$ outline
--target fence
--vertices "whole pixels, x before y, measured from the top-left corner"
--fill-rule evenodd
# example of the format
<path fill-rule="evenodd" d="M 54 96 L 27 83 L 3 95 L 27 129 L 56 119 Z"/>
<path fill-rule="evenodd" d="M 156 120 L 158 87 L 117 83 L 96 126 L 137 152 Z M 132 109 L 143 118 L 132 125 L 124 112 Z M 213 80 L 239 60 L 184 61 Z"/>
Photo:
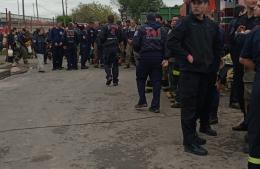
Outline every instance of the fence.
<path fill-rule="evenodd" d="M 22 15 L 13 14 L 12 15 L 10 11 L 9 13 L 0 13 L 0 32 L 7 33 L 13 28 L 15 27 L 16 28 L 19 30 L 23 28 L 27 28 L 27 29 L 32 31 L 38 28 L 42 27 L 47 30 L 48 29 L 54 25 L 56 21 L 55 20 L 54 18 L 50 19 L 51 18 L 39 18 L 31 16 L 25 16 L 25 20 L 24 20 Z"/>

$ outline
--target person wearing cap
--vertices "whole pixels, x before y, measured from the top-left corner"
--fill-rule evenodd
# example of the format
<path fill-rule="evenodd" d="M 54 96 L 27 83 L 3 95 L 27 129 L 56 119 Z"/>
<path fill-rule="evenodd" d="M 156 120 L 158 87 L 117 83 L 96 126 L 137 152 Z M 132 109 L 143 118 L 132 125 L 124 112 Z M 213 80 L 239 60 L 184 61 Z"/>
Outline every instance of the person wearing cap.
<path fill-rule="evenodd" d="M 246 72 L 251 72 L 252 77 L 254 77 L 253 83 L 250 90 L 251 91 L 250 108 L 247 116 L 248 118 L 248 136 L 249 148 L 249 152 L 248 169 L 260 169 L 260 125 L 259 120 L 260 122 L 260 116 L 259 112 L 260 108 L 259 104 L 260 96 L 260 2 L 259 0 L 254 10 L 254 15 L 256 18 L 255 22 L 255 26 L 252 30 L 246 37 L 240 57 L 240 63 L 244 65 L 246 69 Z"/>
<path fill-rule="evenodd" d="M 155 19 L 155 14 L 151 13 L 147 15 L 147 24 L 142 25 L 136 32 L 133 39 L 133 46 L 135 51 L 139 53 L 140 56 L 136 71 L 137 82 L 137 86 L 139 95 L 139 99 L 138 104 L 134 107 L 138 110 L 148 107 L 145 92 L 145 87 L 146 81 L 149 75 L 152 82 L 153 88 L 153 97 L 151 105 L 148 111 L 155 113 L 160 113 L 160 93 L 161 87 L 162 71 L 162 67 L 168 67 L 168 61 L 166 57 L 166 48 L 167 32 L 161 29 L 161 25 Z"/>
<path fill-rule="evenodd" d="M 208 18 L 205 15 L 208 5 L 208 0 L 191 0 L 191 5 L 192 13 L 181 20 L 173 31 L 169 35 L 167 44 L 168 48 L 176 58 L 180 65 L 181 75 L 179 80 L 181 104 L 181 122 L 183 134 L 183 140 L 184 148 L 186 152 L 198 155 L 207 155 L 208 151 L 201 146 L 206 144 L 206 140 L 199 137 L 196 131 L 196 123 L 198 118 L 200 118 L 200 132 L 204 133 L 211 136 L 216 136 L 217 134 L 215 130 L 213 130 L 209 124 L 209 119 L 211 98 L 211 90 L 210 90 L 212 82 L 211 71 L 211 67 L 214 63 L 216 59 L 220 59 L 222 52 L 222 46 L 223 46 L 218 25 Z"/>

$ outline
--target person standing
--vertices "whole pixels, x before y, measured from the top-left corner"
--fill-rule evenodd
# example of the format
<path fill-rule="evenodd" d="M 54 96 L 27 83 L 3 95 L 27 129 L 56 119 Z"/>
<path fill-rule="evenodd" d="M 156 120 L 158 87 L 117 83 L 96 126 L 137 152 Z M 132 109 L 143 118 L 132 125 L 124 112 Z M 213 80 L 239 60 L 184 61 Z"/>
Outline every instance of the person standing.
<path fill-rule="evenodd" d="M 136 31 L 136 24 L 134 20 L 131 20 L 130 23 L 130 27 L 127 28 L 126 33 L 126 41 L 127 39 L 126 51 L 125 64 L 126 64 L 125 68 L 127 69 L 130 68 L 131 63 L 131 59 L 132 59 L 134 54 L 133 49 L 133 43 L 132 45 L 134 35 Z"/>
<path fill-rule="evenodd" d="M 2 32 L 0 32 L 0 52 L 2 52 L 3 46 L 3 42 L 4 36 Z"/>
<path fill-rule="evenodd" d="M 64 41 L 64 48 L 66 52 L 67 62 L 67 70 L 77 70 L 78 68 L 77 53 L 78 39 L 78 35 L 75 29 L 73 24 L 71 22 L 68 26 L 68 28 L 65 32 Z"/>
<path fill-rule="evenodd" d="M 238 102 L 240 106 L 240 108 L 244 115 L 244 118 L 242 122 L 238 125 L 232 128 L 235 131 L 247 131 L 247 119 L 246 115 L 248 110 L 247 109 L 248 105 L 245 104 L 245 99 L 244 95 L 245 89 L 245 83 L 247 83 L 247 72 L 244 71 L 244 67 L 243 65 L 239 63 L 239 57 L 241 53 L 242 48 L 245 41 L 246 34 L 253 28 L 255 24 L 254 9 L 257 3 L 257 0 L 244 0 L 245 5 L 246 7 L 247 13 L 239 18 L 237 21 L 235 28 L 236 31 L 233 34 L 233 38 L 235 43 L 234 64 L 234 84 L 236 89 L 238 100 Z"/>
<path fill-rule="evenodd" d="M 183 144 L 186 152 L 198 155 L 207 155 L 208 151 L 200 145 L 206 144 L 206 140 L 199 137 L 196 131 L 196 123 L 198 118 L 200 118 L 200 132 L 210 135 L 215 135 L 216 131 L 211 128 L 209 124 L 209 119 L 211 96 L 210 86 L 212 82 L 211 71 L 211 67 L 214 62 L 216 57 L 220 59 L 222 48 L 219 29 L 218 24 L 216 24 L 204 15 L 209 3 L 209 0 L 191 0 L 191 4 L 192 14 L 185 17 L 179 22 L 174 30 L 170 34 L 168 40 L 168 48 L 176 58 L 180 65 L 181 74 L 179 82 L 181 102 L 181 122 L 183 134 Z"/>
<path fill-rule="evenodd" d="M 180 108 L 180 102 L 179 89 L 179 85 L 178 85 L 180 74 L 179 65 L 174 56 L 171 56 L 169 59 L 169 68 L 168 72 L 169 80 L 170 94 L 173 99 L 174 97 L 174 103 L 172 103 L 171 107 L 174 108 Z M 171 30 L 169 31 L 173 31 L 175 28 L 179 19 L 178 17 L 173 17 L 171 23 Z M 170 55 L 171 55 L 170 51 L 169 54 Z"/>
<path fill-rule="evenodd" d="M 96 40 L 94 44 L 95 61 L 96 66 L 95 64 L 96 69 L 97 68 L 100 66 L 101 67 L 105 66 L 103 64 L 104 61 L 103 60 L 102 45 L 100 44 L 100 40 L 99 36 L 102 29 L 102 27 L 99 22 L 94 23 L 96 24 L 96 31 L 97 35 Z"/>
<path fill-rule="evenodd" d="M 19 32 L 17 36 L 18 40 L 17 38 L 17 43 L 19 43 L 19 50 L 18 48 L 19 52 L 19 53 L 15 58 L 16 63 L 19 63 L 19 61 L 22 57 L 23 59 L 24 64 L 28 64 L 28 50 L 26 44 L 29 38 L 27 36 L 27 31 L 24 27 L 21 32 Z"/>
<path fill-rule="evenodd" d="M 240 58 L 240 63 L 242 64 L 248 69 L 252 71 L 255 71 L 255 76 L 252 89 L 252 95 L 250 101 L 250 107 L 248 115 L 248 136 L 249 150 L 248 169 L 259 169 L 260 167 L 260 125 L 259 120 L 260 122 L 260 116 L 259 112 L 260 108 L 259 104 L 260 96 L 260 1 L 258 0 L 258 2 L 255 8 L 254 14 L 257 19 L 256 20 L 256 25 L 248 35 L 247 34 L 246 40 L 243 47 Z"/>
<path fill-rule="evenodd" d="M 63 50 L 64 42 L 64 34 L 65 32 L 63 28 L 61 23 L 57 23 L 59 24 L 51 30 L 50 33 L 50 41 L 52 45 L 53 61 L 53 70 L 57 70 L 57 69 L 61 70 L 62 68 L 63 63 L 63 59 L 64 49 Z"/>
<path fill-rule="evenodd" d="M 33 44 L 34 48 L 38 61 L 38 71 L 41 73 L 45 72 L 44 67 L 44 55 L 46 54 L 46 50 L 47 42 L 46 36 L 44 32 L 44 29 L 42 28 L 40 28 L 35 35 L 33 39 Z"/>
<path fill-rule="evenodd" d="M 80 46 L 81 63 L 81 69 L 88 69 L 88 66 L 86 66 L 86 63 L 90 56 L 91 46 L 91 41 L 90 34 L 88 30 L 88 29 L 83 26 L 81 26 L 80 29 L 81 29 L 79 38 Z"/>
<path fill-rule="evenodd" d="M 122 31 L 117 24 L 114 23 L 114 17 L 113 15 L 109 15 L 107 19 L 108 19 L 108 24 L 103 27 L 99 37 L 103 48 L 104 64 L 106 74 L 106 78 L 107 80 L 106 85 L 109 86 L 112 82 L 113 80 L 113 86 L 118 86 L 119 79 L 118 78 L 119 74 L 119 70 L 118 59 L 119 45 L 122 41 L 123 39 L 122 35 Z"/>
<path fill-rule="evenodd" d="M 244 15 L 245 11 L 245 6 L 241 5 L 237 5 L 234 9 L 234 19 L 233 19 L 230 21 L 227 34 L 228 34 L 228 46 L 231 56 L 231 57 L 233 64 L 234 68 L 237 63 L 236 59 L 237 60 L 235 56 L 237 55 L 236 53 L 237 49 L 236 48 L 236 44 L 234 39 L 234 35 L 236 30 L 237 23 L 240 17 Z M 238 102 L 238 98 L 237 94 L 238 92 L 236 86 L 237 85 L 233 82 L 232 81 L 231 87 L 230 100 L 229 107 L 232 108 L 236 108 L 240 109 Z M 234 76 L 236 76 L 235 74 Z"/>
<path fill-rule="evenodd" d="M 133 41 L 134 50 L 139 53 L 140 57 L 139 62 L 137 66 L 136 73 L 137 85 L 139 97 L 138 103 L 135 107 L 137 110 L 148 107 L 147 102 L 145 94 L 145 87 L 146 81 L 149 75 L 152 82 L 153 90 L 153 97 L 151 105 L 149 109 L 150 112 L 156 113 L 160 113 L 160 95 L 161 87 L 162 71 L 162 67 L 168 67 L 168 61 L 166 57 L 166 50 L 167 32 L 163 29 L 161 29 L 161 24 L 157 23 L 155 18 L 155 14 L 151 13 L 147 15 L 147 23 L 139 28 L 136 32 L 134 36 Z"/>

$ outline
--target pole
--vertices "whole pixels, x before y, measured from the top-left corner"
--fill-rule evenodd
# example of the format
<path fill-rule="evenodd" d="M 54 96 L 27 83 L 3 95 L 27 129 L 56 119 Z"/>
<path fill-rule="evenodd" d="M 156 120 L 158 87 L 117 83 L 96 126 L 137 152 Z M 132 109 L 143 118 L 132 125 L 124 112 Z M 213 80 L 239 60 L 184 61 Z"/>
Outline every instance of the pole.
<path fill-rule="evenodd" d="M 19 16 L 20 14 L 20 5 L 19 0 L 17 0 L 18 14 Z M 18 19 L 18 29 L 20 26 L 20 19 Z"/>
<path fill-rule="evenodd" d="M 33 27 L 32 23 L 33 25 L 33 18 L 31 16 L 31 22 L 30 26 L 31 24 L 30 28 L 31 26 L 31 32 L 33 28 Z"/>
<path fill-rule="evenodd" d="M 19 16 L 20 14 L 20 7 L 19 0 L 17 0 L 18 13 Z"/>
<path fill-rule="evenodd" d="M 68 16 L 68 0 L 65 0 L 66 10 L 66 16 Z"/>
<path fill-rule="evenodd" d="M 25 15 L 25 11 L 24 0 L 22 0 L 22 6 L 23 16 L 23 20 L 24 26 L 26 26 Z"/>
<path fill-rule="evenodd" d="M 33 13 L 35 19 L 35 7 L 34 3 L 32 3 L 33 7 Z"/>
<path fill-rule="evenodd" d="M 6 7 L 6 24 L 8 21 L 8 11 Z"/>
<path fill-rule="evenodd" d="M 62 0 L 62 4 L 63 16 L 63 22 L 65 28 L 65 13 L 64 4 L 64 0 Z"/>
<path fill-rule="evenodd" d="M 55 18 L 53 16 L 53 28 L 55 25 Z"/>
<path fill-rule="evenodd" d="M 36 8 L 37 16 L 37 20 L 39 20 L 39 15 L 38 4 L 38 0 L 36 0 Z"/>
<path fill-rule="evenodd" d="M 12 21 L 11 16 L 11 12 L 9 10 L 9 15 L 8 28 L 10 32 L 11 28 L 11 24 L 12 23 L 11 19 Z"/>

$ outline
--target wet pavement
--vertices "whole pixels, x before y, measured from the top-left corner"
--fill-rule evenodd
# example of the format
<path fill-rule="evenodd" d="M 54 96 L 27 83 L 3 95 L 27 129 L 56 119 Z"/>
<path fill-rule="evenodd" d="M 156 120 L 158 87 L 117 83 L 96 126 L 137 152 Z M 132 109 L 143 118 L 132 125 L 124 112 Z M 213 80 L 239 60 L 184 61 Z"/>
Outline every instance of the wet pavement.
<path fill-rule="evenodd" d="M 244 133 L 232 132 L 231 127 L 239 122 L 243 115 L 237 111 L 227 108 L 227 96 L 222 96 L 220 111 L 220 124 L 215 126 L 219 136 L 215 137 L 210 137 L 200 134 L 204 138 L 208 140 L 206 147 L 209 151 L 209 155 L 205 157 L 200 157 L 189 154 L 183 152 L 179 109 L 170 109 L 170 102 L 162 92 L 161 114 L 153 114 L 147 111 L 135 111 L 134 106 L 137 102 L 137 94 L 134 68 L 120 71 L 120 83 L 118 87 L 106 87 L 104 70 L 92 68 L 88 70 L 68 71 L 52 71 L 49 66 L 46 73 L 40 74 L 34 69 L 26 73 L 10 77 L 0 81 L 0 109 L 1 114 L 0 123 L 0 169 L 7 169 L 246 169 L 247 155 L 242 153 Z M 147 94 L 149 100 L 151 100 L 151 94 Z"/>

